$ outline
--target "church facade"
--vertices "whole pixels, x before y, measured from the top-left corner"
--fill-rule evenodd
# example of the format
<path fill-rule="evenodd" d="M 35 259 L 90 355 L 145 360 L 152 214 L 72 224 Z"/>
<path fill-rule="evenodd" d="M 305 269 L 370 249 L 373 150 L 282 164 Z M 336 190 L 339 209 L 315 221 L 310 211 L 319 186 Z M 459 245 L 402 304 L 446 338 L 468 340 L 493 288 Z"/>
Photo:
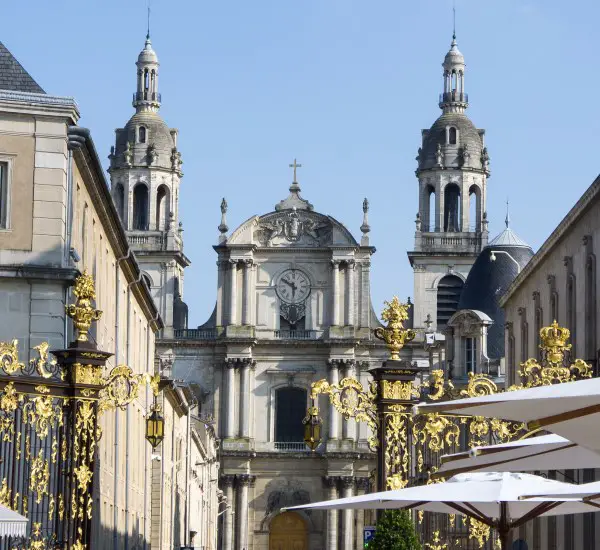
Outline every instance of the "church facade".
<path fill-rule="evenodd" d="M 282 507 L 368 491 L 375 460 L 366 443 L 370 434 L 366 425 L 342 418 L 323 396 L 320 404 L 325 427 L 322 445 L 314 454 L 303 443 L 303 421 L 309 404 L 311 383 L 324 378 L 335 384 L 346 376 L 356 377 L 366 386 L 370 377 L 367 371 L 386 357 L 385 347 L 373 338 L 372 329 L 379 325 L 370 300 L 370 266 L 374 248 L 369 244 L 368 203 L 363 204 L 365 218 L 360 242 L 336 219 L 316 212 L 312 205 L 301 196 L 294 163 L 294 178 L 287 198 L 277 203 L 271 212 L 252 217 L 230 233 L 226 217 L 227 203 L 223 201 L 219 243 L 214 247 L 217 256 L 218 284 L 215 310 L 208 321 L 198 329 L 176 330 L 173 339 L 161 339 L 159 353 L 175 355 L 175 373 L 185 373 L 206 391 L 202 409 L 212 414 L 221 439 L 221 487 L 228 503 L 219 532 L 223 550 L 282 548 L 353 548 L 362 546 L 363 511 L 296 513 L 279 513 Z"/>

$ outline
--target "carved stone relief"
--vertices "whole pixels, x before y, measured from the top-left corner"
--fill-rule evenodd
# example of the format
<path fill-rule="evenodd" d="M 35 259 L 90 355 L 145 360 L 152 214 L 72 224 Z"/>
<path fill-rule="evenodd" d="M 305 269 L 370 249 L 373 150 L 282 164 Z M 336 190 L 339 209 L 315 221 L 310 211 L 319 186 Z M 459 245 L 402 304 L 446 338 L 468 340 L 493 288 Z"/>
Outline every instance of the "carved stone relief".
<path fill-rule="evenodd" d="M 302 212 L 298 212 L 295 208 L 290 211 L 284 211 L 267 217 L 260 221 L 254 235 L 261 246 L 270 247 L 299 246 L 322 246 L 331 242 L 332 234 L 332 224 L 320 217 Z"/>

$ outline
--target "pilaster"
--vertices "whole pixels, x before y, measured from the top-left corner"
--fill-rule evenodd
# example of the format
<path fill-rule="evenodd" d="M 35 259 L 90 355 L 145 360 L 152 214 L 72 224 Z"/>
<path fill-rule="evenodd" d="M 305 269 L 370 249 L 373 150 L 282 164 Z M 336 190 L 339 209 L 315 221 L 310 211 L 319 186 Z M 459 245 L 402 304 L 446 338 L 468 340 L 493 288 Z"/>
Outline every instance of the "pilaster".
<path fill-rule="evenodd" d="M 327 527 L 326 532 L 326 550 L 338 550 L 338 510 L 331 509 L 327 511 L 327 516 L 326 523 Z M 327 500 L 333 500 L 338 498 L 338 487 L 339 477 L 331 476 L 325 476 L 323 479 L 323 483 L 327 491 Z"/>

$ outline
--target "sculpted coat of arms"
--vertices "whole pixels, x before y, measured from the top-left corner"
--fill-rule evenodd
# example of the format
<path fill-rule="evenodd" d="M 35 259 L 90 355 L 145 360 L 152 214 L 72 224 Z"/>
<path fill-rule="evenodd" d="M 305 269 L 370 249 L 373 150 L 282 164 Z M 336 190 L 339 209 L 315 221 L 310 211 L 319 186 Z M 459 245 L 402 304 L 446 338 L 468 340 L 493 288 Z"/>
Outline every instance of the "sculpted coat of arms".
<path fill-rule="evenodd" d="M 331 234 L 331 223 L 327 221 L 322 221 L 300 213 L 295 208 L 290 212 L 280 214 L 276 217 L 261 222 L 255 234 L 260 244 L 267 247 L 276 246 L 284 246 L 289 243 L 294 244 L 321 245 L 326 243 Z"/>

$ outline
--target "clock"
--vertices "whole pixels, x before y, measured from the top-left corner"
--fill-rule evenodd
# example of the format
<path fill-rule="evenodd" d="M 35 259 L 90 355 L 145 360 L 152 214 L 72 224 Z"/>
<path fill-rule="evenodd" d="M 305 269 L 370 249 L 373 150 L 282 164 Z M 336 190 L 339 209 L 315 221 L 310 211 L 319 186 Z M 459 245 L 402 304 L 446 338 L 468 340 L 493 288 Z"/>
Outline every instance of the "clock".
<path fill-rule="evenodd" d="M 276 290 L 277 294 L 282 301 L 295 304 L 302 302 L 307 298 L 311 291 L 310 282 L 308 276 L 301 271 L 296 269 L 288 269 L 282 273 L 276 286 Z"/>

